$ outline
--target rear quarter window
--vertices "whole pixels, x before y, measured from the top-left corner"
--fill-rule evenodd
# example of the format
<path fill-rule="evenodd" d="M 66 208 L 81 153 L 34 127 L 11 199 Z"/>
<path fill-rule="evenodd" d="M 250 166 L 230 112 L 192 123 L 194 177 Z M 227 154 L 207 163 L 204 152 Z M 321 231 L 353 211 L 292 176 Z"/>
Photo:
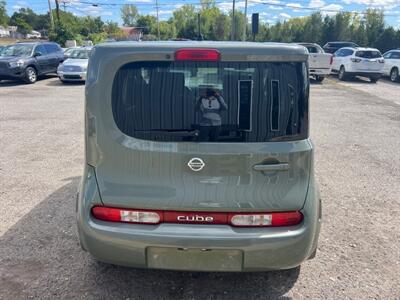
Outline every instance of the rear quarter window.
<path fill-rule="evenodd" d="M 157 141 L 196 142 L 208 141 L 217 142 L 257 142 L 304 139 L 308 137 L 308 71 L 305 63 L 239 62 L 135 62 L 123 66 L 117 73 L 113 82 L 112 99 L 112 109 L 115 122 L 119 129 L 127 135 L 141 139 Z"/>

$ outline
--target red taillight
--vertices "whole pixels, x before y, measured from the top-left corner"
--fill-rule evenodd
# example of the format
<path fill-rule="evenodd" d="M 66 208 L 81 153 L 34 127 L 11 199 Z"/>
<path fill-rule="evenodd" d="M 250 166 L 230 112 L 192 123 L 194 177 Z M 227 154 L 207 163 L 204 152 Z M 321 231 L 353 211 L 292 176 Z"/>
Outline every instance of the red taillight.
<path fill-rule="evenodd" d="M 162 220 L 162 215 L 155 211 L 135 210 L 129 209 L 113 208 L 100 206 L 92 207 L 92 215 L 97 219 L 105 221 L 116 222 L 121 222 L 143 224 L 159 224 Z"/>
<path fill-rule="evenodd" d="M 332 65 L 333 61 L 333 55 L 330 55 L 330 65 Z"/>
<path fill-rule="evenodd" d="M 250 213 L 205 212 L 173 211 L 153 211 L 96 206 L 92 208 L 92 214 L 94 218 L 105 221 L 144 224 L 174 223 L 181 224 L 222 224 L 243 227 L 273 227 L 292 226 L 301 223 L 303 219 L 303 215 L 299 211 L 289 212 Z"/>
<path fill-rule="evenodd" d="M 230 214 L 230 222 L 233 226 L 246 227 L 274 227 L 291 226 L 299 224 L 303 220 L 303 216 L 300 212 L 296 211 L 294 212 L 283 212 L 261 213 L 256 213 L 234 214 Z"/>
<path fill-rule="evenodd" d="M 220 59 L 220 52 L 214 49 L 180 49 L 175 52 L 175 60 L 182 61 L 186 60 L 195 61 L 219 61 Z"/>

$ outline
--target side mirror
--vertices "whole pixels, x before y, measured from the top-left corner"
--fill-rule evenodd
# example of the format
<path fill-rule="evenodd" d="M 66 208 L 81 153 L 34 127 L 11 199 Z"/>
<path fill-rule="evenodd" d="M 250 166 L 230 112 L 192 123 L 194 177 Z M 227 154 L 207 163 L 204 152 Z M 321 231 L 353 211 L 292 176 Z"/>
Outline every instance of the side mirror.
<path fill-rule="evenodd" d="M 42 53 L 38 51 L 34 53 L 34 57 L 42 56 Z"/>

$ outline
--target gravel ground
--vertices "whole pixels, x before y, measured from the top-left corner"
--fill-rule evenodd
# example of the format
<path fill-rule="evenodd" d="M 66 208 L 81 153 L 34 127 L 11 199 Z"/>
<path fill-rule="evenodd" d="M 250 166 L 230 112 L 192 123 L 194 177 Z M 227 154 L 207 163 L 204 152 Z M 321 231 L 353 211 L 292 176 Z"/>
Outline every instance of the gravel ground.
<path fill-rule="evenodd" d="M 56 78 L 46 78 L 33 85 L 21 85 L 9 82 L 0 83 L 0 204 L 0 299 L 25 299 L 29 298 L 52 299 L 166 299 L 173 298 L 196 299 L 210 298 L 215 299 L 304 299 L 400 299 L 400 159 L 400 85 L 384 81 L 372 84 L 359 80 L 343 83 L 331 78 L 322 84 L 313 84 L 311 91 L 311 135 L 316 146 L 316 168 L 324 204 L 324 220 L 317 257 L 294 270 L 277 272 L 232 274 L 175 272 L 131 269 L 97 263 L 79 248 L 75 232 L 74 201 L 83 161 L 83 103 L 84 87 L 80 85 L 61 85 Z"/>

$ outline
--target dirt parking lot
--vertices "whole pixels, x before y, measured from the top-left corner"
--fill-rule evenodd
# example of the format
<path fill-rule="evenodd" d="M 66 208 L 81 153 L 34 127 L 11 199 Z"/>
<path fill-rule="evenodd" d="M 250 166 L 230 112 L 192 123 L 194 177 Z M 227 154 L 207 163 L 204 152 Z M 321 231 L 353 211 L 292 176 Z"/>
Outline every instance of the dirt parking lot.
<path fill-rule="evenodd" d="M 84 85 L 61 85 L 57 78 L 47 78 L 32 85 L 22 85 L 11 82 L 0 82 L 0 299 L 170 299 L 289 299 L 400 299 L 400 106 L 400 85 L 383 80 L 373 84 L 359 80 L 343 83 L 332 77 L 322 84 L 313 84 L 311 90 L 311 135 L 316 147 L 316 170 L 322 193 L 324 220 L 317 257 L 294 270 L 275 272 L 232 274 L 174 272 L 130 269 L 98 263 L 80 249 L 77 241 L 74 214 L 75 197 L 83 162 L 83 117 Z"/>

